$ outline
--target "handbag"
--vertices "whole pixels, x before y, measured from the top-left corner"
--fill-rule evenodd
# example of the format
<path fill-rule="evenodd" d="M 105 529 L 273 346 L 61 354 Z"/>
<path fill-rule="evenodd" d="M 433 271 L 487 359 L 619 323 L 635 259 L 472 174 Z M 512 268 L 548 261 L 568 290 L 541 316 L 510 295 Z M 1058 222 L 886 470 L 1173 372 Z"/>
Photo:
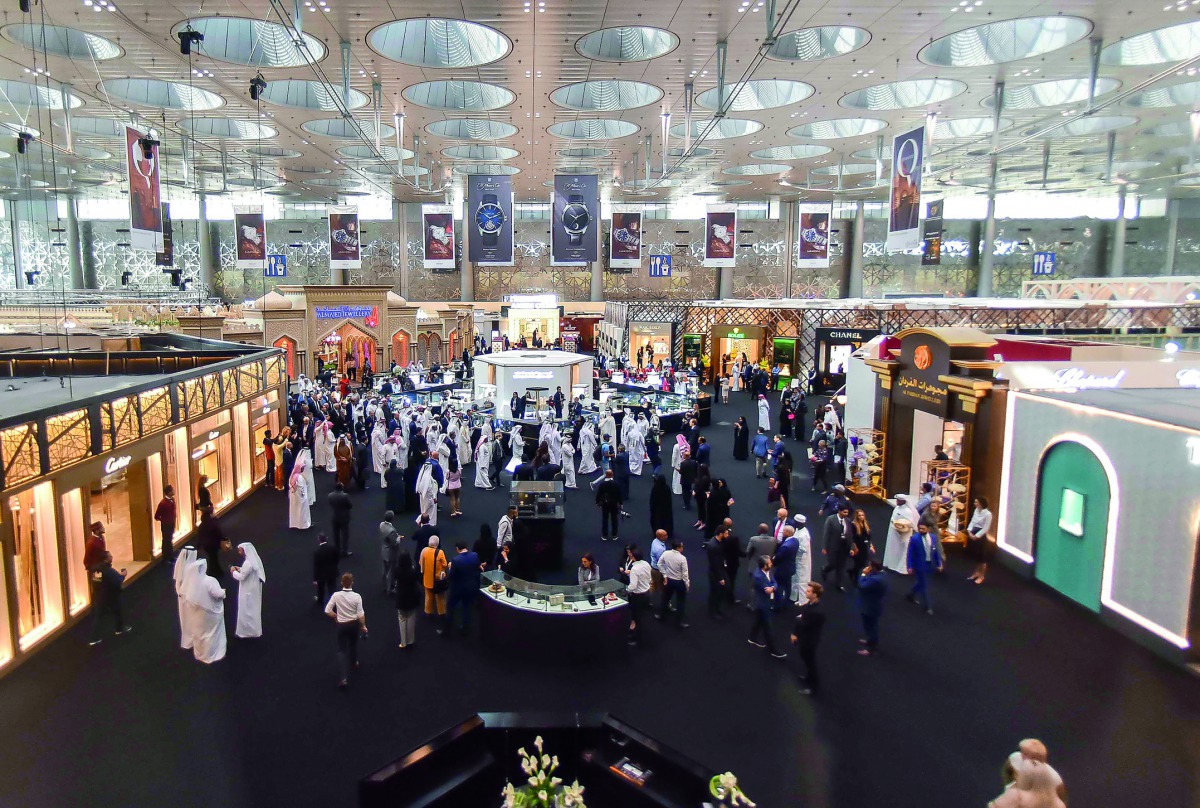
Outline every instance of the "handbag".
<path fill-rule="evenodd" d="M 448 577 L 435 578 L 432 589 L 432 591 L 435 595 L 445 593 L 448 589 L 449 584 Z M 437 568 L 438 556 L 443 553 L 439 548 L 435 553 L 433 562 L 435 573 Z"/>

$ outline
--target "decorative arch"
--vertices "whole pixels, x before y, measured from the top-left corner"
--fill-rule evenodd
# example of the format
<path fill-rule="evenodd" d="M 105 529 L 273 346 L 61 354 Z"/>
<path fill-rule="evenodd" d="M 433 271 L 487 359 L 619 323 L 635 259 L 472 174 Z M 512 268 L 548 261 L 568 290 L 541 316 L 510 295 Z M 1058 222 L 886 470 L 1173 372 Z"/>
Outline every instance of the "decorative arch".
<path fill-rule="evenodd" d="M 377 359 L 377 339 L 374 333 L 359 324 L 349 320 L 342 320 L 335 326 L 325 331 L 317 341 L 317 353 L 326 361 L 336 361 L 338 372 L 345 373 L 349 367 L 351 358 L 355 359 L 355 366 L 362 370 L 368 361 L 374 370 Z M 329 339 L 336 335 L 336 339 Z"/>
<path fill-rule="evenodd" d="M 440 335 L 432 332 L 429 336 L 428 345 L 429 361 L 426 363 L 431 365 L 434 362 L 442 362 L 446 359 L 443 355 L 443 341 Z"/>
<path fill-rule="evenodd" d="M 409 363 L 409 357 L 411 346 L 411 335 L 404 329 L 399 329 L 391 336 L 391 359 L 401 366 L 407 366 Z"/>

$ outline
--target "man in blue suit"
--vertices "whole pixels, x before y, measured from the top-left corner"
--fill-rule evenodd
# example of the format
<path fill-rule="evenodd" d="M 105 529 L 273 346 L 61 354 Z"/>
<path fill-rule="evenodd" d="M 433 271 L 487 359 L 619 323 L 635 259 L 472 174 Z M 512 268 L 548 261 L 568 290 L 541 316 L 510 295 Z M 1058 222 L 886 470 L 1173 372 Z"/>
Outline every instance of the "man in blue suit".
<path fill-rule="evenodd" d="M 779 659 L 785 658 L 786 654 L 779 652 L 774 643 L 771 627 L 771 613 L 773 609 L 773 601 L 778 601 L 780 593 L 779 585 L 772 575 L 772 558 L 762 554 L 757 561 L 758 568 L 752 574 L 754 621 L 748 641 L 751 644 L 761 648 L 766 648 L 773 657 Z"/>
<path fill-rule="evenodd" d="M 461 541 L 456 543 L 456 554 L 449 566 L 447 575 L 448 581 L 448 601 L 446 619 L 446 632 L 452 630 L 455 622 L 456 612 L 461 609 L 463 613 L 461 632 L 464 636 L 468 633 L 475 604 L 481 584 L 481 563 L 478 554 L 467 549 L 467 545 Z"/>
<path fill-rule="evenodd" d="M 789 597 L 792 580 L 795 574 L 799 543 L 795 536 L 795 527 L 788 525 L 783 528 L 783 539 L 775 551 L 773 559 L 773 567 L 778 587 L 774 600 L 773 611 L 782 611 L 789 603 Z"/>
<path fill-rule="evenodd" d="M 941 571 L 944 564 L 939 543 L 933 535 L 929 533 L 928 524 L 918 523 L 918 531 L 910 537 L 907 550 L 907 563 L 908 573 L 915 576 L 915 583 L 906 597 L 908 601 L 916 603 L 918 594 L 922 596 L 927 614 L 933 615 L 932 604 L 928 584 L 928 576 L 933 569 Z"/>
<path fill-rule="evenodd" d="M 859 655 L 868 656 L 876 653 L 879 641 L 879 624 L 888 584 L 883 567 L 877 560 L 871 560 L 858 581 L 857 600 L 865 635 L 860 641 L 865 647 L 858 650 Z"/>

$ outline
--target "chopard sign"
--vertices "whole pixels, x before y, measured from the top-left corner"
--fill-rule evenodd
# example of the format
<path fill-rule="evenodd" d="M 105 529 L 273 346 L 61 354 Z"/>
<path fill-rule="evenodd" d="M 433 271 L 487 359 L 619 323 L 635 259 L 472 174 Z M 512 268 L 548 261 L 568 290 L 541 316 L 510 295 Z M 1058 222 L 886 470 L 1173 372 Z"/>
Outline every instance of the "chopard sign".
<path fill-rule="evenodd" d="M 1054 381 L 1057 386 L 1076 389 L 1112 389 L 1120 387 L 1122 382 L 1126 375 L 1126 370 L 1121 370 L 1111 376 L 1096 376 L 1089 373 L 1080 368 L 1065 368 L 1054 372 Z"/>

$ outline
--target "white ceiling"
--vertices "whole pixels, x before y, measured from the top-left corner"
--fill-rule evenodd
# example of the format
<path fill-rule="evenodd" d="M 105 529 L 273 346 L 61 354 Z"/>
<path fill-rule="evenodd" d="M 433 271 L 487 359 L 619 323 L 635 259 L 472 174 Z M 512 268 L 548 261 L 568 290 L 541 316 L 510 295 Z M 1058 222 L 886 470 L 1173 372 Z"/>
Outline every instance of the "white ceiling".
<path fill-rule="evenodd" d="M 1015 0 L 837 0 L 825 3 L 779 1 L 778 43 L 763 60 L 766 1 L 515 0 L 427 3 L 302 0 L 303 49 L 280 2 L 183 3 L 105 0 L 46 0 L 24 16 L 10 2 L 0 33 L 0 124 L 40 131 L 44 144 L 66 149 L 61 82 L 69 83 L 77 158 L 46 148 L 30 151 L 29 179 L 50 178 L 66 172 L 34 161 L 72 160 L 79 180 L 116 178 L 123 147 L 111 119 L 159 127 L 169 179 L 208 190 L 227 188 L 320 198 L 355 190 L 426 200 L 487 165 L 512 173 L 521 200 L 542 199 L 557 168 L 595 169 L 616 199 L 627 191 L 649 201 L 717 190 L 730 199 L 793 198 L 806 183 L 837 189 L 838 163 L 856 164 L 842 186 L 848 198 L 882 198 L 886 193 L 860 172 L 879 142 L 940 115 L 932 165 L 941 178 L 977 183 L 988 174 L 993 85 L 1003 79 L 1008 92 L 1001 123 L 1001 168 L 1033 167 L 1033 171 L 1000 171 L 1002 188 L 1040 187 L 1044 164 L 1048 187 L 1088 188 L 1104 183 L 1107 132 L 1116 132 L 1118 179 L 1152 191 L 1182 180 L 1191 156 L 1189 114 L 1200 102 L 1200 0 L 1038 3 Z M 670 113 L 672 153 L 683 147 L 685 84 L 695 88 L 692 132 L 706 137 L 703 150 L 662 182 L 662 113 Z M 708 127 L 717 98 L 717 41 L 726 41 L 728 118 Z M 1104 40 L 1096 112 L 1086 114 L 1090 37 Z M 207 36 L 190 58 L 181 55 L 175 34 L 191 25 Z M 349 42 L 351 99 L 342 100 L 342 42 Z M 1147 40 L 1137 34 L 1192 22 L 1196 30 Z M 248 84 L 260 72 L 268 84 L 261 106 L 249 101 Z M 403 113 L 405 170 L 396 165 L 396 113 Z M 883 121 L 885 127 L 856 136 L 857 118 Z M 380 84 L 380 139 L 376 143 L 373 82 Z M 644 177 L 645 136 L 653 137 L 651 177 Z M 0 172 L 0 185 L 21 181 L 10 161 Z M 2 150 L 15 152 L 15 138 L 0 132 Z M 413 135 L 419 136 L 420 171 L 412 160 Z M 795 61 L 816 51 L 837 54 L 820 60 Z M 342 106 L 353 109 L 358 126 L 340 118 Z M 184 158 L 211 171 L 182 172 Z M 660 29 L 637 37 L 624 26 Z M 413 181 L 435 186 L 431 194 L 420 193 Z M 1008 26 L 1005 20 L 1054 18 Z M 620 63 L 626 56 L 664 55 Z"/>

